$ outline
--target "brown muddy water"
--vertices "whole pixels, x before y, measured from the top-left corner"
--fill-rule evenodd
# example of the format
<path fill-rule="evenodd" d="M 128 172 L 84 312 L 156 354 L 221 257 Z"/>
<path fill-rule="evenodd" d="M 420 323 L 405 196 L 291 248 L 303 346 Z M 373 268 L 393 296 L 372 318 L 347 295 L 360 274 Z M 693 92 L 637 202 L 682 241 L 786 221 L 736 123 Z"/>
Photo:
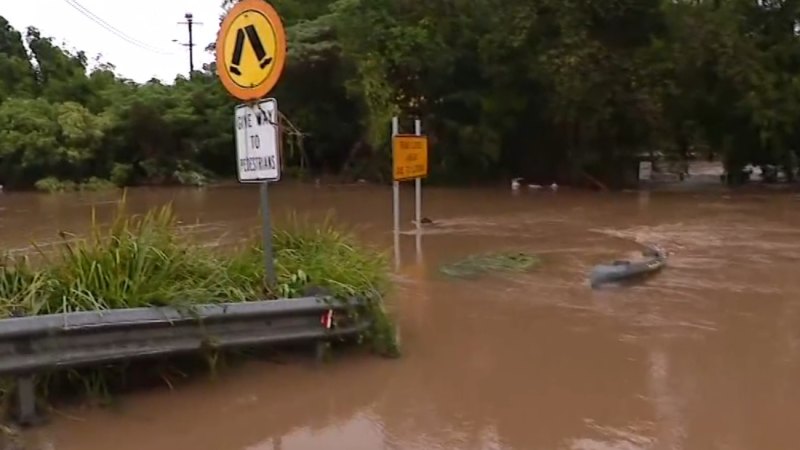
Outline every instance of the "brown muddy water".
<path fill-rule="evenodd" d="M 309 357 L 277 362 L 254 361 L 222 373 L 215 381 L 200 377 L 170 390 L 167 386 L 123 396 L 113 408 L 82 407 L 58 411 L 49 425 L 26 433 L 34 448 L 61 450 L 129 450 L 488 449 L 580 449 L 797 449 L 800 416 L 800 197 L 787 193 L 592 193 L 430 189 L 425 192 L 424 214 L 438 222 L 416 242 L 412 233 L 401 236 L 401 256 L 390 304 L 401 327 L 404 356 L 396 361 L 349 354 L 317 367 Z M 320 215 L 334 210 L 340 220 L 356 226 L 363 240 L 391 249 L 391 190 L 365 186 L 315 188 L 282 183 L 271 190 L 274 208 L 279 217 L 292 210 Z M 0 195 L 0 245 L 25 251 L 30 240 L 50 240 L 58 229 L 85 231 L 92 203 L 107 217 L 113 196 Z M 130 190 L 129 205 L 138 210 L 171 200 L 189 227 L 214 236 L 238 237 L 257 224 L 257 188 L 230 187 L 200 190 Z M 592 265 L 639 249 L 642 242 L 659 243 L 672 253 L 668 269 L 641 284 L 592 291 L 585 278 Z M 493 276 L 471 281 L 451 280 L 439 274 L 438 267 L 476 252 L 511 249 L 541 254 L 545 265 L 530 274 Z M 412 191 L 403 191 L 403 227 L 411 231 Z"/>

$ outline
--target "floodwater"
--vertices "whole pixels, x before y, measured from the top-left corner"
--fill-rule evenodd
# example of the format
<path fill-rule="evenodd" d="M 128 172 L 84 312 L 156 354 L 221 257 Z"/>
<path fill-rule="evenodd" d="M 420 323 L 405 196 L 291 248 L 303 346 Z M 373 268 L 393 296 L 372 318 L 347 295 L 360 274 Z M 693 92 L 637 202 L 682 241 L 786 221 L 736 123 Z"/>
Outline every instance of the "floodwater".
<path fill-rule="evenodd" d="M 800 196 L 787 192 L 626 193 L 606 194 L 573 192 L 427 189 L 423 213 L 437 222 L 417 240 L 412 231 L 413 192 L 404 190 L 400 257 L 389 302 L 401 328 L 404 356 L 393 361 L 349 352 L 320 367 L 309 357 L 294 357 L 280 361 L 253 361 L 222 373 L 215 381 L 205 377 L 123 396 L 113 408 L 78 407 L 54 412 L 50 424 L 27 433 L 34 448 L 61 450 L 304 450 L 313 449 L 472 450 L 796 449 L 800 406 Z M 277 219 L 294 210 L 319 217 L 332 210 L 367 242 L 392 250 L 391 189 L 363 186 L 316 187 L 280 183 L 270 193 Z M 31 240 L 45 242 L 61 230 L 85 232 L 93 203 L 101 220 L 109 214 L 111 196 L 0 195 L 0 246 L 26 251 Z M 188 229 L 234 239 L 258 225 L 258 188 L 238 186 L 200 190 L 129 190 L 127 203 L 134 210 L 173 200 Z M 592 291 L 585 280 L 591 266 L 639 249 L 644 242 L 660 244 L 672 253 L 668 269 L 643 283 Z M 541 254 L 544 266 L 528 274 L 498 275 L 471 281 L 449 279 L 438 273 L 439 266 L 477 252 L 510 249 Z"/>

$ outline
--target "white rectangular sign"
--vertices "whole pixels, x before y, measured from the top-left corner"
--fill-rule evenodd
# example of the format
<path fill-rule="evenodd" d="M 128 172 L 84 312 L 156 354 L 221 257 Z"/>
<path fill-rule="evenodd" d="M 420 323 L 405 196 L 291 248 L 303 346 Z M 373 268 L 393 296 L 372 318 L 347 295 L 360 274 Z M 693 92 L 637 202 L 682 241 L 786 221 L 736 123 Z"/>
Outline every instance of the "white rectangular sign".
<path fill-rule="evenodd" d="M 235 120 L 237 171 L 239 181 L 243 183 L 276 181 L 280 179 L 279 143 L 280 135 L 278 123 L 278 114 L 277 101 L 271 98 L 262 100 L 253 106 L 241 104 L 235 108 Z"/>
<path fill-rule="evenodd" d="M 652 173 L 653 165 L 651 161 L 641 161 L 639 164 L 639 179 L 643 181 L 650 181 L 652 177 Z"/>

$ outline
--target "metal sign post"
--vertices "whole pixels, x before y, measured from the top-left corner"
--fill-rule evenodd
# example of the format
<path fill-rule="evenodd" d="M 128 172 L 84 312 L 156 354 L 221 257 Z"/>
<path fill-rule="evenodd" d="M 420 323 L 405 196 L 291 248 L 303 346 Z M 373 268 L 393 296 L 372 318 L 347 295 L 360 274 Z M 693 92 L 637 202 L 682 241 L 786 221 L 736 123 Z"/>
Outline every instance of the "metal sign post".
<path fill-rule="evenodd" d="M 421 240 L 422 236 L 421 227 L 422 213 L 421 215 L 422 205 L 422 191 L 421 187 L 422 179 L 419 177 L 415 179 L 415 202 L 416 206 L 415 210 L 416 224 L 416 248 L 417 264 L 422 264 L 422 245 Z M 415 134 L 418 136 L 422 136 L 421 124 L 421 120 L 417 119 L 415 122 Z"/>
<path fill-rule="evenodd" d="M 428 174 L 428 144 L 427 137 L 421 134 L 421 120 L 415 120 L 415 135 L 399 134 L 399 119 L 395 116 L 392 120 L 393 189 L 394 236 L 395 250 L 395 264 L 399 269 L 400 263 L 400 247 L 399 243 L 400 225 L 400 182 L 415 179 L 415 216 L 417 240 L 417 253 L 419 258 L 421 254 L 421 234 L 422 218 L 421 179 Z"/>
<path fill-rule="evenodd" d="M 260 188 L 260 206 L 262 213 L 262 235 L 264 250 L 264 254 L 265 274 L 268 285 L 273 286 L 276 282 L 276 277 L 274 265 L 272 242 L 272 234 L 270 213 L 268 193 L 268 182 L 263 182 Z"/>
<path fill-rule="evenodd" d="M 263 99 L 276 85 L 284 69 L 287 51 L 285 30 L 279 15 L 271 5 L 261 0 L 243 0 L 235 5 L 223 19 L 216 41 L 216 70 L 223 86 L 232 96 L 249 103 L 238 105 L 235 110 L 235 127 L 237 162 L 237 175 L 240 183 L 259 183 L 266 282 L 273 286 L 276 281 L 273 256 L 268 183 L 280 180 L 280 138 L 279 115 L 276 99 Z"/>
<path fill-rule="evenodd" d="M 421 177 L 417 177 L 415 180 L 415 200 L 416 204 L 415 213 L 417 233 L 419 234 L 421 231 Z M 421 131 L 421 122 L 418 118 L 415 122 L 415 136 L 422 136 Z"/>
<path fill-rule="evenodd" d="M 268 284 L 273 285 L 276 280 L 272 248 L 272 237 L 268 190 L 268 183 L 280 180 L 280 133 L 278 121 L 279 114 L 276 99 L 269 98 L 254 104 L 237 105 L 235 112 L 236 121 L 237 176 L 240 183 L 260 183 L 260 206 L 262 217 L 262 229 L 264 252 L 265 275 Z"/>
<path fill-rule="evenodd" d="M 400 229 L 399 230 L 400 210 L 399 181 L 395 178 L 393 181 L 393 223 L 394 237 L 395 263 L 396 269 L 399 269 L 401 261 L 400 256 L 400 241 L 399 237 Z M 399 132 L 399 119 L 395 116 L 392 120 L 392 140 Z"/>

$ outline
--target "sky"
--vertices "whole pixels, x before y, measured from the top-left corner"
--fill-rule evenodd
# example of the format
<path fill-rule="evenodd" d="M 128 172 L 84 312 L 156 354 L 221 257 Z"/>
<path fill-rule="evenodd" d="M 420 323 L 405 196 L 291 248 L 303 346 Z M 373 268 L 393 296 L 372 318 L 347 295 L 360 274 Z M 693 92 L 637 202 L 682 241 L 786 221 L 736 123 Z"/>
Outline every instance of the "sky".
<path fill-rule="evenodd" d="M 52 37 L 56 44 L 66 43 L 66 48 L 73 50 L 83 50 L 91 62 L 98 54 L 102 56 L 102 61 L 114 64 L 119 75 L 141 83 L 155 77 L 170 84 L 178 74 L 188 75 L 189 67 L 188 48 L 180 44 L 188 42 L 188 27 L 177 22 L 185 22 L 184 16 L 188 11 L 193 14 L 195 22 L 202 22 L 194 25 L 194 53 L 195 69 L 199 70 L 203 64 L 213 61 L 213 54 L 206 52 L 205 47 L 216 39 L 222 9 L 220 0 L 139 0 L 131 1 L 109 0 L 29 0 L 21 1 L 1 0 L 0 14 L 8 20 L 10 24 L 24 35 L 28 25 L 39 29 L 43 36 Z M 92 14 L 137 44 L 131 43 L 100 25 L 87 16 Z M 84 13 L 78 11 L 83 6 Z"/>

